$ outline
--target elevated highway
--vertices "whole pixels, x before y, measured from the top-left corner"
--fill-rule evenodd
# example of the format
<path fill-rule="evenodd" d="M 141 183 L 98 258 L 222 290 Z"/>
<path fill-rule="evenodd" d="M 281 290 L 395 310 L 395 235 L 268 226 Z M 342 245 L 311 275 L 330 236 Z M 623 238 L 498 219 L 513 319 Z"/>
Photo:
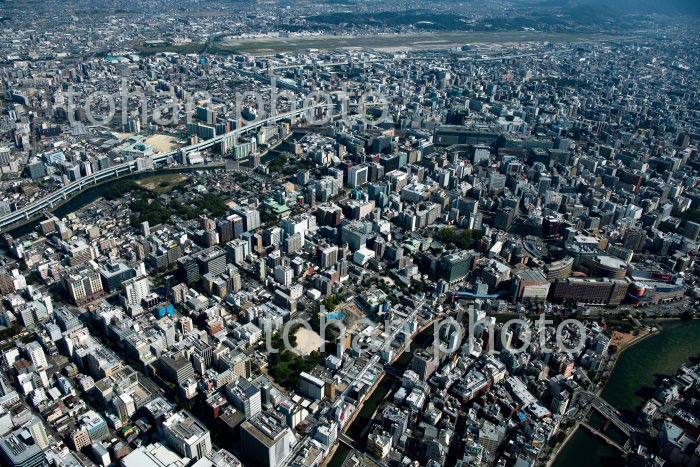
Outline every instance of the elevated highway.
<path fill-rule="evenodd" d="M 16 210 L 0 217 L 0 231 L 4 231 L 16 224 L 24 222 L 39 216 L 45 211 L 50 211 L 84 189 L 114 178 L 133 172 L 138 172 L 137 159 L 106 168 L 72 182 L 40 199 L 23 206 Z M 327 104 L 316 104 L 280 114 L 254 122 L 248 125 L 199 143 L 179 148 L 171 152 L 161 153 L 152 156 L 154 165 L 170 165 L 177 161 L 184 162 L 188 154 L 208 149 L 223 142 L 231 145 L 238 136 L 255 129 L 287 119 L 292 119 L 319 108 L 324 108 Z"/>

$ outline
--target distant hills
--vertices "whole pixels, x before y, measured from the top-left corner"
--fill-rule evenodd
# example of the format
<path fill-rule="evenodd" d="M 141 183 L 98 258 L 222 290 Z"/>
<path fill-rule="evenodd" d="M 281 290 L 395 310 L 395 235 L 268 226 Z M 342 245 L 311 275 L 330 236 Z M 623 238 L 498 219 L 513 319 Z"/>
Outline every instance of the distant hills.
<path fill-rule="evenodd" d="M 700 15 L 700 0 L 546 0 L 539 2 L 534 2 L 527 0 L 516 0 L 516 4 L 544 10 L 548 8 L 557 9 L 567 9 L 584 10 L 588 7 L 597 10 L 605 10 L 620 14 L 664 14 L 668 15 L 681 14 Z"/>

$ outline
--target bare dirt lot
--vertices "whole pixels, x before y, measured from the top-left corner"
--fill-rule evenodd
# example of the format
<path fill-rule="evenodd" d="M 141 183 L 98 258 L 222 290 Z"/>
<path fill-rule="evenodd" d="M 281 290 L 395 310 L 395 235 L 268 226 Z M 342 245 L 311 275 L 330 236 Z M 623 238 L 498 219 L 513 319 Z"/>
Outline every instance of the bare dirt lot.
<path fill-rule="evenodd" d="M 320 336 L 314 331 L 301 326 L 295 333 L 296 341 L 295 349 L 302 353 L 304 355 L 308 355 L 320 348 L 323 342 Z"/>
<path fill-rule="evenodd" d="M 175 173 L 168 174 L 161 174 L 137 180 L 136 183 L 142 187 L 159 194 L 168 193 L 178 184 L 186 180 L 187 176 L 185 174 Z"/>
<path fill-rule="evenodd" d="M 154 135 L 147 138 L 145 142 L 155 147 L 157 152 L 169 152 L 173 150 L 178 147 L 177 143 L 175 142 L 173 137 L 169 135 L 162 135 Z"/>

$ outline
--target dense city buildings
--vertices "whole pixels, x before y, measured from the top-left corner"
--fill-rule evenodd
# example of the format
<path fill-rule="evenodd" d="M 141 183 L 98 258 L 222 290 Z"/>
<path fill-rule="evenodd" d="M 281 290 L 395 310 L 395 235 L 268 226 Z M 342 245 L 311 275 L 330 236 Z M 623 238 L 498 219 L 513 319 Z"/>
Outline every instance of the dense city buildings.
<path fill-rule="evenodd" d="M 616 463 L 643 466 L 700 464 L 700 371 L 696 362 L 677 364 L 650 387 L 638 388 L 644 404 L 623 409 L 603 391 L 623 350 L 630 356 L 639 341 L 662 335 L 669 324 L 695 329 L 700 308 L 698 248 L 700 243 L 700 12 L 694 2 L 565 2 L 435 2 L 419 7 L 404 1 L 281 4 L 277 2 L 49 2 L 3 2 L 0 60 L 0 464 L 10 466 L 241 467 L 556 465 L 580 430 L 613 451 Z M 594 449 L 579 454 L 586 466 L 596 464 Z"/>

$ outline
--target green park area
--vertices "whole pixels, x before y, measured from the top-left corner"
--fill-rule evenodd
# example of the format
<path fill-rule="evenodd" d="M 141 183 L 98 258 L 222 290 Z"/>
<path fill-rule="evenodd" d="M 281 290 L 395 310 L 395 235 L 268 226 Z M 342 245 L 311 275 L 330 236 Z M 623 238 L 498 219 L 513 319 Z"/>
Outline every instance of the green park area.
<path fill-rule="evenodd" d="M 299 376 L 301 372 L 309 372 L 316 366 L 320 364 L 324 361 L 324 355 L 317 351 L 312 352 L 306 356 L 300 355 L 285 348 L 281 332 L 277 332 L 271 339 L 272 348 L 279 349 L 277 353 L 269 352 L 269 363 L 268 372 L 278 384 L 288 389 L 296 387 L 299 381 Z M 289 333 L 289 342 L 292 347 L 296 347 L 295 329 L 291 329 Z"/>
<path fill-rule="evenodd" d="M 103 190 L 102 196 L 108 200 L 117 200 L 129 192 L 132 198 L 129 205 L 132 212 L 131 225 L 140 226 L 144 221 L 153 226 L 169 221 L 172 216 L 176 216 L 184 220 L 196 219 L 200 214 L 207 214 L 213 217 L 221 217 L 228 213 L 228 207 L 225 198 L 217 194 L 209 193 L 202 195 L 196 195 L 186 201 L 181 200 L 176 196 L 163 197 L 159 195 L 168 193 L 172 195 L 175 190 L 182 192 L 187 188 L 187 179 L 181 179 L 181 174 L 168 174 L 163 176 L 151 177 L 139 180 L 123 180 L 111 185 Z"/>

